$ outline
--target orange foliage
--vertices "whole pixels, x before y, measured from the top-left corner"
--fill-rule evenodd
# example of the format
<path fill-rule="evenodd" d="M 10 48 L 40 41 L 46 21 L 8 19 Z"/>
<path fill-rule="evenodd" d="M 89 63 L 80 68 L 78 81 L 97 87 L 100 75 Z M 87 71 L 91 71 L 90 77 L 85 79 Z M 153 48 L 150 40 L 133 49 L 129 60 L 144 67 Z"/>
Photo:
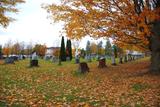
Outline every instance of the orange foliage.
<path fill-rule="evenodd" d="M 10 48 L 4 47 L 2 51 L 4 55 L 7 55 L 7 57 L 10 53 Z"/>
<path fill-rule="evenodd" d="M 145 5 L 143 11 L 139 14 L 138 15 L 135 11 L 134 2 L 129 0 L 100 0 L 102 1 L 96 0 L 78 0 L 72 1 L 74 0 L 70 0 L 65 3 L 66 4 L 57 5 L 53 4 L 45 7 L 51 14 L 55 22 L 56 21 L 63 21 L 65 22 L 65 26 L 64 28 L 69 38 L 73 38 L 80 39 L 85 36 L 88 35 L 95 38 L 104 37 L 113 37 L 114 34 L 114 39 L 115 43 L 120 43 L 125 45 L 129 44 L 130 45 L 134 45 L 139 48 L 148 49 L 149 40 L 148 39 L 151 35 L 149 23 L 160 19 L 160 17 L 158 13 L 160 10 L 159 8 L 152 10 L 147 8 L 147 4 L 143 4 Z M 86 4 L 87 1 L 87 6 Z"/>

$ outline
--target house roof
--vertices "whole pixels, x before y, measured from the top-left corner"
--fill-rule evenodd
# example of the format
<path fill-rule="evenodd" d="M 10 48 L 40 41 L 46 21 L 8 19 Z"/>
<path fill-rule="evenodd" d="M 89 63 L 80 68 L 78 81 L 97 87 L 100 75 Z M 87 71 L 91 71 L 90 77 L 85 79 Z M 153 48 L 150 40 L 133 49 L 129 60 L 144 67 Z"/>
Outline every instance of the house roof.
<path fill-rule="evenodd" d="M 61 47 L 47 47 L 47 49 L 59 49 Z"/>

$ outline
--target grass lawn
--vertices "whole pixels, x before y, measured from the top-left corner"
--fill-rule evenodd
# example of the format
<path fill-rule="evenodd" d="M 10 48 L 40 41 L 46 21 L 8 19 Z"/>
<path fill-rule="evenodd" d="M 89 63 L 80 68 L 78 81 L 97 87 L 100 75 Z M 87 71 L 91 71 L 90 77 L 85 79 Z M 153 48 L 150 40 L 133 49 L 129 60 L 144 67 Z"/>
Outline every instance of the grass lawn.
<path fill-rule="evenodd" d="M 0 107 L 9 107 L 7 106 L 16 107 L 26 107 L 30 106 L 35 107 L 56 107 L 54 106 L 63 107 L 95 107 L 93 106 L 102 107 L 100 106 L 109 107 L 160 107 L 160 76 L 156 75 L 152 75 L 147 72 L 149 66 L 149 62 L 148 58 L 141 60 L 118 65 L 116 66 L 111 66 L 109 60 L 107 63 L 107 67 L 103 69 L 99 69 L 97 66 L 97 62 L 95 61 L 88 63 L 91 72 L 84 74 L 76 73 L 78 65 L 73 62 L 63 62 L 61 66 L 58 66 L 58 64 L 47 61 L 41 60 L 39 61 L 40 67 L 28 68 L 29 60 L 19 61 L 12 65 L 4 65 L 0 63 Z"/>

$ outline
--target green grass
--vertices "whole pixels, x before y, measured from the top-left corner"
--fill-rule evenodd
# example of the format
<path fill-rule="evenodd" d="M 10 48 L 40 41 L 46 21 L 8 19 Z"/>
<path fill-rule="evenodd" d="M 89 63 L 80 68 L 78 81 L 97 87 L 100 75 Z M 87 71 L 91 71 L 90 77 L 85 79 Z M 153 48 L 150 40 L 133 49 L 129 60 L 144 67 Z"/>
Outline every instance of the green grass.
<path fill-rule="evenodd" d="M 150 88 L 149 87 L 147 84 L 139 83 L 135 83 L 137 84 L 133 84 L 132 87 L 133 91 L 140 92 L 146 89 L 146 88 Z"/>
<path fill-rule="evenodd" d="M 112 81 L 115 77 L 111 75 L 118 72 L 116 71 L 107 71 L 108 69 L 113 70 L 112 68 L 116 69 L 117 67 L 110 66 L 106 69 L 98 69 L 97 66 L 98 61 L 94 60 L 88 64 L 91 69 L 91 72 L 83 74 L 77 72 L 78 64 L 75 64 L 73 59 L 71 62 L 62 62 L 62 66 L 58 66 L 58 63 L 54 63 L 50 61 L 45 61 L 40 59 L 39 62 L 40 67 L 29 68 L 29 59 L 16 62 L 13 66 L 12 64 L 6 65 L 0 65 L 0 88 L 0 101 L 0 107 L 5 107 L 9 104 L 13 107 L 24 107 L 31 106 L 29 101 L 33 101 L 33 103 L 37 103 L 38 101 L 42 101 L 42 105 L 46 106 L 45 104 L 51 102 L 54 104 L 58 102 L 60 103 L 64 103 L 70 104 L 76 102 L 82 102 L 90 104 L 92 106 L 98 107 L 103 105 L 105 99 L 110 105 L 115 105 L 115 100 L 108 100 L 110 96 L 108 94 L 111 84 L 115 87 L 115 83 Z M 131 86 L 131 89 L 135 92 L 140 92 L 148 88 L 149 86 L 148 84 L 136 83 Z M 137 101 L 133 101 L 136 103 L 136 107 L 141 107 L 141 103 L 137 103 Z M 121 78 L 116 78 L 116 81 L 121 83 Z M 107 65 L 112 63 L 107 59 Z M 136 93 L 132 93 L 133 95 L 127 97 L 134 97 Z M 122 104 L 122 107 L 128 107 L 128 105 Z M 99 70 L 103 70 L 106 72 L 99 72 Z M 20 100 L 24 99 L 25 102 Z M 83 58 L 81 61 L 85 61 Z M 118 64 L 118 59 L 116 59 L 116 60 Z M 103 94 L 100 92 L 106 92 Z M 142 102 L 139 98 L 139 102 Z"/>

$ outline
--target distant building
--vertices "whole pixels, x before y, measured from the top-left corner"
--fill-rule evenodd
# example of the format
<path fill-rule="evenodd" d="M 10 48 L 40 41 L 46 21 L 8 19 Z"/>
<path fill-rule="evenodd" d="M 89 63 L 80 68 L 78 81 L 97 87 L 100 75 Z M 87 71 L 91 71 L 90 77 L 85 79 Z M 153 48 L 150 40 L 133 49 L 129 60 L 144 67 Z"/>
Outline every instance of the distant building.
<path fill-rule="evenodd" d="M 53 56 L 56 51 L 60 49 L 60 47 L 48 47 L 46 51 L 46 55 L 51 56 Z"/>

